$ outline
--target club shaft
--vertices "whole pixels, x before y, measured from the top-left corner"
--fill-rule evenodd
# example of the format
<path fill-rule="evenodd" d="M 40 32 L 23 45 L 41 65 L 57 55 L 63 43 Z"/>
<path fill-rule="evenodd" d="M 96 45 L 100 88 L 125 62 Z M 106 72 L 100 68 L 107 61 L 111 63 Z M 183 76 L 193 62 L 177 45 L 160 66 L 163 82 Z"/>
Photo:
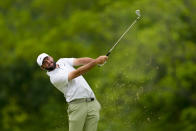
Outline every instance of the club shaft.
<path fill-rule="evenodd" d="M 107 56 L 109 56 L 111 52 L 119 42 L 124 36 L 131 28 L 136 22 L 137 22 L 138 18 L 135 20 L 134 21 L 126 30 L 117 41 L 114 45 L 108 52 L 106 55 Z"/>

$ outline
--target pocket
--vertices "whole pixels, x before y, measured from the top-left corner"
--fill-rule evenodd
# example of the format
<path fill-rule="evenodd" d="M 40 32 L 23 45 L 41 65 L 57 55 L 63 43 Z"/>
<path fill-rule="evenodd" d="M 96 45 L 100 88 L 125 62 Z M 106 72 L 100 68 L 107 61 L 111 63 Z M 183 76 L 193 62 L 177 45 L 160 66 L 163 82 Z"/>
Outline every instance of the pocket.
<path fill-rule="evenodd" d="M 70 112 L 70 104 L 68 104 L 67 111 L 68 115 Z"/>
<path fill-rule="evenodd" d="M 67 109 L 68 114 L 70 114 L 75 111 L 79 109 L 80 107 L 80 103 L 72 103 L 68 105 L 68 111 Z"/>
<path fill-rule="evenodd" d="M 69 104 L 68 107 L 67 113 L 69 114 L 74 111 L 74 110 L 73 106 L 75 105 Z"/>

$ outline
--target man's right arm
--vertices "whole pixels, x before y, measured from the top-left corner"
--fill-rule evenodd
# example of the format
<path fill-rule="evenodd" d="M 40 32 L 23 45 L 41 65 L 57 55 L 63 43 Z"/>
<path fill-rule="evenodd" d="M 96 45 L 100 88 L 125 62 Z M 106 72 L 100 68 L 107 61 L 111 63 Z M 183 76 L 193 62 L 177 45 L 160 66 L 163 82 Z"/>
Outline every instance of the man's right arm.
<path fill-rule="evenodd" d="M 85 65 L 80 67 L 77 69 L 73 71 L 68 74 L 68 80 L 71 80 L 87 72 L 91 69 L 98 64 L 102 64 L 109 58 L 106 56 L 101 56 L 97 58 L 98 59 L 93 60 L 89 63 Z"/>

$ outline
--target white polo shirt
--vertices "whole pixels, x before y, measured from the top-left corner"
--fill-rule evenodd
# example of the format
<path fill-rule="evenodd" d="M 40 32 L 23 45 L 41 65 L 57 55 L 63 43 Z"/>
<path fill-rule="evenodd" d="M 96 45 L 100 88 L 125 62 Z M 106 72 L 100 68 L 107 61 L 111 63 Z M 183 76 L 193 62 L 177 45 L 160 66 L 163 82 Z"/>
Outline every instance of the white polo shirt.
<path fill-rule="evenodd" d="M 59 90 L 63 93 L 65 97 L 67 102 L 69 102 L 75 99 L 86 98 L 95 98 L 95 96 L 92 90 L 86 81 L 83 77 L 82 75 L 75 78 L 69 81 L 68 80 L 68 76 L 69 72 L 74 71 L 75 69 L 73 66 L 73 64 L 74 58 L 61 58 L 55 63 L 59 65 L 59 67 L 58 67 L 52 71 L 48 72 L 47 73 L 47 74 L 50 78 L 51 83 Z"/>

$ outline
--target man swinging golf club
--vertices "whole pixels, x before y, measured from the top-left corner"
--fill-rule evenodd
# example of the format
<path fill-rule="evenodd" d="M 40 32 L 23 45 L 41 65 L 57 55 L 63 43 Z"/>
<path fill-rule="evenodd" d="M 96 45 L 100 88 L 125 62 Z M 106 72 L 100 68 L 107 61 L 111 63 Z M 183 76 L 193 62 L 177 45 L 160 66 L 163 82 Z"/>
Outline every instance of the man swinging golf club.
<path fill-rule="evenodd" d="M 50 78 L 51 83 L 60 91 L 63 93 L 68 103 L 68 109 L 67 109 L 69 120 L 69 131 L 96 131 L 99 118 L 99 111 L 101 107 L 94 94 L 92 90 L 82 75 L 83 74 L 87 72 L 98 64 L 103 64 L 109 58 L 106 56 L 99 56 L 99 57 L 95 59 L 89 58 L 62 58 L 55 62 L 52 57 L 45 53 L 43 53 L 38 56 L 37 61 L 38 64 L 41 68 L 42 69 L 47 71 L 47 74 Z M 75 70 L 74 66 L 81 66 Z"/>
<path fill-rule="evenodd" d="M 138 17 L 133 22 L 121 36 L 118 40 L 108 52 L 105 56 L 99 56 L 99 57 L 95 59 L 89 58 L 62 58 L 57 61 L 57 63 L 55 63 L 52 57 L 44 53 L 40 54 L 37 59 L 38 64 L 43 70 L 47 70 L 47 73 L 50 78 L 51 83 L 64 94 L 66 100 L 69 104 L 68 105 L 69 127 L 69 131 L 96 131 L 99 118 L 99 111 L 101 107 L 89 85 L 81 75 L 87 72 L 91 69 L 97 65 L 102 66 L 104 65 L 107 60 L 109 55 L 119 42 L 124 36 L 133 26 L 139 20 L 141 16 L 140 14 L 140 10 L 136 10 L 136 14 Z M 84 65 L 76 69 L 72 66 L 81 66 L 79 65 Z"/>

